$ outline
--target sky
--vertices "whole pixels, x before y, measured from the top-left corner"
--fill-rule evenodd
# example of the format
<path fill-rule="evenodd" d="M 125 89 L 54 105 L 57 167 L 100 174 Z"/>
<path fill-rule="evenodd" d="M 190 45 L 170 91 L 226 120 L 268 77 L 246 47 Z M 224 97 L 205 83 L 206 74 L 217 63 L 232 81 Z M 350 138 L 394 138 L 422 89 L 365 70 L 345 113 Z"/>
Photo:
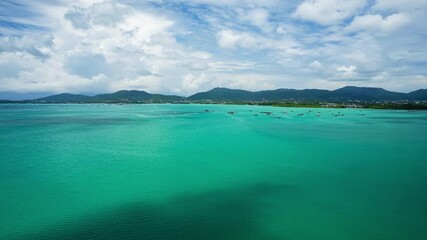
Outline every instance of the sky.
<path fill-rule="evenodd" d="M 304 89 L 313 88 L 333 90 L 345 86 L 381 87 L 391 91 L 408 92 L 427 86 L 427 0 L 178 0 L 31 0 L 0 0 L 0 92 L 33 93 L 104 93 L 127 89 L 144 90 L 148 92 L 186 96 L 216 87 L 251 90 L 286 88 Z"/>

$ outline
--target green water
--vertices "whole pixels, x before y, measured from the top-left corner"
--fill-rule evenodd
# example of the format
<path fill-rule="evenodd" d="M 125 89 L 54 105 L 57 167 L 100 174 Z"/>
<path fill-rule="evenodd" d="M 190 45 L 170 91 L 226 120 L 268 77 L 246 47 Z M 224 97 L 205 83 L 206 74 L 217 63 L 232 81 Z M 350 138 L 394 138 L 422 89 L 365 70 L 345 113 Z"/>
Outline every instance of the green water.
<path fill-rule="evenodd" d="M 427 112 L 345 109 L 303 109 L 246 106 L 194 105 L 0 105 L 0 239 L 169 239 L 173 240 L 196 239 L 246 239 L 295 239 L 337 240 L 348 239 L 398 239 L 427 240 Z M 259 112 L 272 111 L 271 116 Z M 345 116 L 332 116 L 339 112 Z"/>

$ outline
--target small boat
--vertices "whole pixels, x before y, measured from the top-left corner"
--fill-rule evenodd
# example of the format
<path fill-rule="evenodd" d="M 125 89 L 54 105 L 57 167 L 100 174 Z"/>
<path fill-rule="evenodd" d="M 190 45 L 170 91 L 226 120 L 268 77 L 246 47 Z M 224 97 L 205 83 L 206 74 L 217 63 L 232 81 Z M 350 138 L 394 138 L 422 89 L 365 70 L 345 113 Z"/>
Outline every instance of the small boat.
<path fill-rule="evenodd" d="M 273 113 L 271 112 L 260 112 L 267 115 L 271 115 Z"/>
<path fill-rule="evenodd" d="M 303 115 L 305 114 L 301 113 L 296 116 L 305 116 Z"/>
<path fill-rule="evenodd" d="M 229 114 L 234 114 L 236 113 L 231 111 L 229 112 L 227 113 Z"/>

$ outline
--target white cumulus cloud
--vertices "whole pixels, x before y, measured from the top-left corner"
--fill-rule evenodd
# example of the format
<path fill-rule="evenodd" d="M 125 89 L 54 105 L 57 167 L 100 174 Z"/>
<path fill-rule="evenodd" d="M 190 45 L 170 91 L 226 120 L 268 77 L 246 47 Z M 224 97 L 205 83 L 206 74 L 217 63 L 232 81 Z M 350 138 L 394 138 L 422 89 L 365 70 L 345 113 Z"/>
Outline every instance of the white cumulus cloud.
<path fill-rule="evenodd" d="M 346 66 L 343 65 L 336 68 L 336 70 L 341 74 L 339 75 L 345 78 L 350 78 L 355 76 L 356 75 L 356 71 L 357 67 L 352 65 Z"/>
<path fill-rule="evenodd" d="M 264 8 L 252 8 L 254 9 L 244 10 L 239 9 L 238 12 L 239 13 L 242 20 L 247 21 L 254 26 L 258 27 L 260 30 L 265 31 L 267 32 L 272 31 L 273 27 L 270 22 L 269 19 L 269 11 Z"/>
<path fill-rule="evenodd" d="M 204 73 L 202 73 L 198 76 L 194 76 L 194 75 L 190 73 L 183 76 L 183 83 L 182 85 L 185 91 L 187 92 L 191 92 L 195 91 L 199 89 L 209 81 Z"/>
<path fill-rule="evenodd" d="M 338 23 L 343 20 L 356 14 L 366 5 L 366 0 L 304 0 L 296 9 L 293 16 L 304 20 L 312 21 L 319 24 L 324 25 L 329 25 Z"/>
<path fill-rule="evenodd" d="M 371 31 L 382 31 L 387 32 L 394 31 L 403 27 L 410 22 L 409 18 L 406 14 L 402 13 L 396 13 L 383 18 L 380 14 L 371 15 L 367 15 L 359 16 L 355 17 L 351 24 L 347 28 L 347 30 L 352 31 L 366 30 Z"/>

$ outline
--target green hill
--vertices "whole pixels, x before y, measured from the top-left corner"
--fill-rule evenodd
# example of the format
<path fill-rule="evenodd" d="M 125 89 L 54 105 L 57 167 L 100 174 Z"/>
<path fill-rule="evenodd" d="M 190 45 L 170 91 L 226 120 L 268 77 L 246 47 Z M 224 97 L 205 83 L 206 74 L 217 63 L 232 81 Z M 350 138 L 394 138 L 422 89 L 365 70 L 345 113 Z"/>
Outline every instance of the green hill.
<path fill-rule="evenodd" d="M 224 88 L 215 88 L 209 91 L 195 94 L 189 97 L 188 100 L 199 101 L 207 100 L 218 101 L 333 101 L 387 101 L 412 99 L 416 96 L 420 96 L 419 99 L 426 95 L 421 89 L 410 94 L 400 93 L 388 91 L 381 88 L 376 88 L 356 87 L 350 86 L 339 89 L 333 91 L 313 89 L 296 90 L 294 89 L 282 89 L 259 91 L 255 92 L 240 90 L 236 90 Z"/>
<path fill-rule="evenodd" d="M 70 102 L 84 102 L 91 98 L 92 97 L 84 95 L 76 94 L 62 93 L 60 94 L 54 95 L 42 98 L 37 99 L 34 101 L 39 102 L 53 103 Z"/>
<path fill-rule="evenodd" d="M 408 94 L 393 92 L 388 91 L 381 88 L 356 87 L 353 86 L 348 86 L 332 91 L 332 100 L 347 101 L 353 100 L 368 101 L 382 101 L 399 100 L 403 100 L 408 99 Z"/>
<path fill-rule="evenodd" d="M 124 90 L 113 93 L 90 96 L 75 94 L 64 93 L 34 100 L 32 102 L 47 103 L 129 103 L 164 103 L 196 101 L 233 102 L 246 102 L 250 101 L 259 102 L 275 102 L 286 101 L 309 102 L 344 102 L 359 101 L 363 102 L 390 101 L 427 101 L 427 89 L 421 89 L 408 93 L 401 93 L 388 91 L 381 88 L 374 88 L 349 86 L 331 91 L 327 90 L 311 89 L 298 90 L 292 89 L 282 89 L 258 91 L 253 92 L 244 90 L 223 88 L 217 88 L 204 92 L 200 92 L 188 97 L 184 97 L 172 95 L 152 94 L 144 91 L 130 90 Z"/>
<path fill-rule="evenodd" d="M 411 100 L 426 101 L 427 101 L 427 89 L 421 89 L 411 92 L 408 94 Z"/>
<path fill-rule="evenodd" d="M 75 94 L 64 93 L 34 100 L 33 102 L 60 103 L 71 102 L 78 103 L 76 102 L 91 103 L 123 103 L 146 102 L 168 102 L 181 101 L 185 99 L 184 97 L 156 94 L 151 94 L 144 91 L 130 90 L 124 90 L 113 93 L 107 94 L 101 94 L 93 96 L 90 96 Z"/>
<path fill-rule="evenodd" d="M 109 94 L 100 94 L 93 97 L 89 99 L 89 102 L 167 102 L 180 101 L 185 99 L 184 97 L 169 95 L 155 94 L 151 94 L 144 91 L 130 90 L 122 90 L 117 92 Z"/>

